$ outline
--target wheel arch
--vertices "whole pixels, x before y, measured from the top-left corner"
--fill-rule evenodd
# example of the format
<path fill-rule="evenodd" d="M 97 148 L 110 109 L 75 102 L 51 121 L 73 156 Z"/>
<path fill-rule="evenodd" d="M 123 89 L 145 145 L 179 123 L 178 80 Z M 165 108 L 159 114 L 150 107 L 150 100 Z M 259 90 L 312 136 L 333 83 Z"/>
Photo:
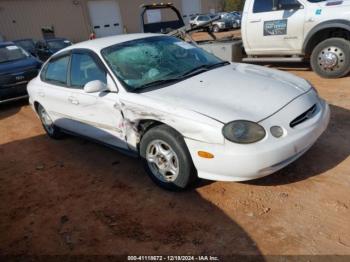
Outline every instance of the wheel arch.
<path fill-rule="evenodd" d="M 34 104 L 34 108 L 36 112 L 37 113 L 38 113 L 38 109 L 40 104 L 38 101 L 34 101 L 33 106 Z"/>
<path fill-rule="evenodd" d="M 322 41 L 333 37 L 337 37 L 344 38 L 350 41 L 350 21 L 345 20 L 341 19 L 335 19 L 337 20 L 332 20 L 321 23 L 314 27 L 307 35 L 304 42 L 303 47 L 303 53 L 308 57 L 311 55 L 312 51 L 316 45 Z"/>

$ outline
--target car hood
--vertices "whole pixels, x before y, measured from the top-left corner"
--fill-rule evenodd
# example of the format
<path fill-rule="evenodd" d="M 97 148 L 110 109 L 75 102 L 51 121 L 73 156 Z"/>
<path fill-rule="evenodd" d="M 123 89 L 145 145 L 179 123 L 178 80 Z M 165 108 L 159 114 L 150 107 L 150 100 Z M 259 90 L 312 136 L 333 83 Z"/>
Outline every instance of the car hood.
<path fill-rule="evenodd" d="M 243 119 L 257 122 L 273 114 L 297 97 L 308 91 L 311 87 L 309 83 L 300 78 L 284 72 L 271 69 L 265 67 L 243 64 L 231 64 L 195 76 L 175 84 L 143 93 L 147 97 L 202 114 L 224 123 L 239 119 Z"/>
<path fill-rule="evenodd" d="M 25 70 L 34 68 L 38 68 L 39 69 L 41 64 L 38 60 L 32 57 L 29 57 L 29 58 L 11 61 L 9 62 L 0 63 L 0 75 L 2 75 L 20 72 L 21 70 Z"/>

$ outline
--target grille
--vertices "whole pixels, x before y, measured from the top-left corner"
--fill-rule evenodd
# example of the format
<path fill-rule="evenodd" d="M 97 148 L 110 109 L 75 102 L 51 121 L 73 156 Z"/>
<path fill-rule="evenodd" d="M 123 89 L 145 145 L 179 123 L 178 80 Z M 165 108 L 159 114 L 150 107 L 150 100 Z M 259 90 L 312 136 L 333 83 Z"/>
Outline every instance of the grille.
<path fill-rule="evenodd" d="M 14 73 L 0 76 L 0 87 L 8 87 L 16 85 L 17 83 L 21 84 L 20 83 L 25 81 L 27 82 L 34 78 L 38 73 L 38 69 L 32 69 L 27 69 L 22 71 L 22 73 Z M 17 79 L 16 78 L 17 76 L 21 76 L 21 78 Z"/>
<path fill-rule="evenodd" d="M 313 117 L 317 109 L 317 105 L 315 103 L 311 108 L 306 111 L 292 121 L 290 123 L 290 127 L 292 128 L 296 126 Z"/>

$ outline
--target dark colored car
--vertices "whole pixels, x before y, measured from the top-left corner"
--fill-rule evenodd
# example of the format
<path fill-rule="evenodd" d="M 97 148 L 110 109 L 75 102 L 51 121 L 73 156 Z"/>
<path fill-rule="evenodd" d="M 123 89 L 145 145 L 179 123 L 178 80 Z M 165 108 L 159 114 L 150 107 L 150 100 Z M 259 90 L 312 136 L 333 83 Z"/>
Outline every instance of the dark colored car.
<path fill-rule="evenodd" d="M 21 39 L 13 41 L 16 45 L 21 47 L 32 55 L 36 57 L 37 57 L 37 51 L 36 53 L 35 43 L 33 39 Z"/>
<path fill-rule="evenodd" d="M 66 47 L 72 45 L 72 42 L 64 38 L 50 38 L 52 39 L 47 39 L 38 41 L 36 44 L 36 51 L 40 60 L 45 61 L 52 55 L 58 51 L 65 48 Z"/>
<path fill-rule="evenodd" d="M 0 104 L 6 102 L 17 100 L 27 97 L 27 91 L 26 87 L 28 82 L 35 77 L 36 77 L 40 68 L 42 63 L 36 58 L 31 55 L 20 47 L 11 42 L 0 42 Z"/>

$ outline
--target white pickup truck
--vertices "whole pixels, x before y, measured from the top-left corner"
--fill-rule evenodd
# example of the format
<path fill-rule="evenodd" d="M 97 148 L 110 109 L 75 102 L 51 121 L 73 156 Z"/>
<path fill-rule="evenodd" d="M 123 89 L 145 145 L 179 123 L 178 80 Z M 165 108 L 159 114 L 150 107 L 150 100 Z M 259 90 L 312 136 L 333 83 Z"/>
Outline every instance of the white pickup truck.
<path fill-rule="evenodd" d="M 244 8 L 242 23 L 242 38 L 244 47 L 247 57 L 242 60 L 246 62 L 277 62 L 281 61 L 292 62 L 310 61 L 311 66 L 314 71 L 322 77 L 331 78 L 343 77 L 349 73 L 350 69 L 350 1 L 348 0 L 273 0 L 246 0 Z"/>
<path fill-rule="evenodd" d="M 350 71 L 350 0 L 246 0 L 244 8 L 241 28 L 242 40 L 217 40 L 213 34 L 214 41 L 206 41 L 196 42 L 199 46 L 223 59 L 237 62 L 241 61 L 253 63 L 276 62 L 310 62 L 312 68 L 318 75 L 328 78 L 338 78 L 347 75 Z M 179 20 L 170 22 L 160 22 L 156 24 L 144 25 L 144 32 L 160 32 L 174 30 L 168 34 L 183 38 L 186 34 L 191 40 L 191 33 L 204 28 L 191 28 L 185 27 L 181 16 L 177 10 Z M 151 5 L 147 8 L 168 8 L 177 9 L 171 4 L 161 4 L 157 5 Z M 215 19 L 201 26 L 208 28 L 208 33 Z"/>

